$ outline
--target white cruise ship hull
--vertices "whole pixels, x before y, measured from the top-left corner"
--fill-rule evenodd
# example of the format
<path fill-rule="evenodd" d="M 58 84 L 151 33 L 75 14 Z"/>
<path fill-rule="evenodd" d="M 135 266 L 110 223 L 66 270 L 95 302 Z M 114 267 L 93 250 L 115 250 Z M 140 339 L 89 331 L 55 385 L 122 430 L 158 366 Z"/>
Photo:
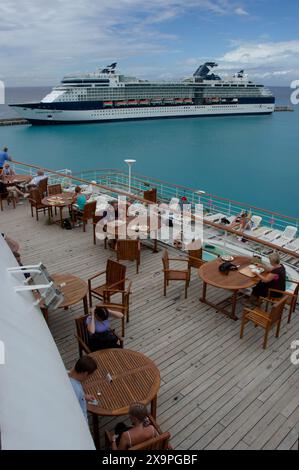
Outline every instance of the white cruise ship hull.
<path fill-rule="evenodd" d="M 11 106 L 16 111 L 25 119 L 34 124 L 67 123 L 101 122 L 125 120 L 129 120 L 159 118 L 178 118 L 189 117 L 212 116 L 256 114 L 271 114 L 274 110 L 275 105 L 271 103 L 265 103 L 261 104 L 256 103 L 252 104 L 230 104 L 202 105 L 166 106 L 136 107 L 87 110 L 74 110 L 52 109 L 33 108 L 29 105 L 17 106 Z"/>

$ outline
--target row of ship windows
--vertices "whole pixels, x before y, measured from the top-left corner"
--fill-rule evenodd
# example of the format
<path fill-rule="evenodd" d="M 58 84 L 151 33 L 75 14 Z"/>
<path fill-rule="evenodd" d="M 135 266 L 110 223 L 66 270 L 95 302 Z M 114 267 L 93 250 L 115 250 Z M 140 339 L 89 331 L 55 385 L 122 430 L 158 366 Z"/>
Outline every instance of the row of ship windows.
<path fill-rule="evenodd" d="M 107 110 L 103 111 L 99 111 L 90 115 L 94 117 L 98 116 L 102 114 L 109 115 L 115 115 L 116 113 L 115 111 L 119 112 L 119 110 Z M 170 107 L 166 109 L 169 111 L 177 112 L 178 109 L 183 110 L 190 110 L 190 107 L 182 107 L 178 108 L 176 107 L 174 108 Z M 122 110 L 122 115 L 128 115 L 132 114 L 137 115 L 136 110 L 136 109 L 132 110 Z M 234 109 L 238 106 L 236 105 L 228 105 L 224 106 L 217 106 L 217 110 L 220 109 Z M 148 108 L 144 110 L 138 109 L 138 114 L 148 114 L 149 109 Z M 155 112 L 159 112 L 159 108 L 154 108 Z M 204 106 L 200 106 L 199 108 L 204 108 Z M 153 110 L 152 107 L 151 110 Z"/>

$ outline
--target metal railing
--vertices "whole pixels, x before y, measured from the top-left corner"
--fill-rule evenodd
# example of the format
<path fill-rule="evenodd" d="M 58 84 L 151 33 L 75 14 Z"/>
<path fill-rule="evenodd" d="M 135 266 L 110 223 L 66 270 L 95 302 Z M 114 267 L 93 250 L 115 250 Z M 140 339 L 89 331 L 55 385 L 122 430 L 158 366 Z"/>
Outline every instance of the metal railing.
<path fill-rule="evenodd" d="M 68 188 L 78 184 L 87 186 L 91 185 L 94 193 L 107 193 L 116 198 L 119 196 L 126 196 L 129 201 L 140 201 L 138 202 L 149 204 L 143 197 L 143 191 L 153 188 L 157 189 L 158 200 L 162 202 L 168 202 L 173 198 L 179 198 L 186 197 L 187 203 L 191 203 L 193 210 L 195 204 L 202 204 L 204 209 L 204 213 L 220 213 L 226 216 L 236 215 L 245 210 L 250 211 L 252 215 L 259 215 L 262 219 L 262 225 L 272 229 L 284 230 L 289 225 L 299 228 L 299 219 L 283 215 L 273 211 L 273 212 L 244 203 L 234 201 L 197 190 L 151 178 L 135 174 L 131 174 L 131 194 L 127 191 L 129 184 L 129 176 L 124 172 L 113 169 L 88 170 L 73 174 L 68 170 L 56 171 L 45 169 L 44 170 L 49 179 L 49 184 L 61 183 L 64 188 Z M 258 238 L 254 236 L 254 231 L 250 235 L 246 233 L 246 235 L 228 226 L 222 225 L 204 220 L 204 224 L 220 231 L 219 233 L 243 236 L 249 241 L 257 246 L 271 248 L 287 254 L 298 260 L 299 254 L 284 247 L 280 247 L 270 242 Z M 13 163 L 16 173 L 34 174 L 40 167 L 34 165 L 30 165 L 14 161 Z"/>
<path fill-rule="evenodd" d="M 274 229 L 283 230 L 290 225 L 294 226 L 299 230 L 299 219 L 294 217 L 286 216 L 277 212 L 268 210 L 245 203 L 224 198 L 196 189 L 192 189 L 187 187 L 166 182 L 153 178 L 136 174 L 132 174 L 131 179 L 131 186 L 132 190 L 140 194 L 154 186 L 157 190 L 158 199 L 162 201 L 168 202 L 173 198 L 181 199 L 183 196 L 188 200 L 184 202 L 192 204 L 202 204 L 206 214 L 211 213 L 220 213 L 227 217 L 239 215 L 241 212 L 246 211 L 252 215 L 258 216 L 262 217 L 262 225 Z M 128 174 L 115 169 L 103 169 L 99 170 L 80 171 L 80 178 L 90 181 L 96 181 L 111 187 L 117 187 L 128 188 L 129 182 Z"/>

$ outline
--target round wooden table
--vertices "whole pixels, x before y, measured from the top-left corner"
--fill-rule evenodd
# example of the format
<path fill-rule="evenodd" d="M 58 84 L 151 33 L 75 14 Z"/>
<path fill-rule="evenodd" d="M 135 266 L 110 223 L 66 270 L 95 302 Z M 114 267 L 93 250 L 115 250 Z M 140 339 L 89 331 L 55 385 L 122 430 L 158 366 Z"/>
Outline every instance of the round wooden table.
<path fill-rule="evenodd" d="M 67 273 L 65 274 L 60 274 L 56 273 L 51 276 L 54 282 L 64 295 L 64 301 L 60 304 L 59 308 L 63 308 L 66 309 L 73 305 L 74 305 L 83 300 L 84 313 L 88 315 L 88 305 L 87 300 L 88 286 L 86 282 L 78 277 L 72 275 Z"/>
<path fill-rule="evenodd" d="M 238 293 L 241 289 L 253 287 L 259 280 L 258 276 L 250 277 L 238 272 L 252 263 L 252 258 L 240 256 L 235 256 L 232 263 L 238 266 L 238 270 L 230 271 L 227 275 L 220 272 L 218 267 L 224 262 L 220 257 L 210 262 L 203 264 L 199 269 L 199 275 L 203 281 L 203 292 L 200 301 L 226 314 L 235 320 L 238 319 L 235 314 Z M 214 304 L 206 299 L 207 285 L 209 285 L 234 292 L 230 298 L 231 302 L 231 312 L 229 312 L 220 305 L 228 300 L 226 299 L 218 304 Z"/>
<path fill-rule="evenodd" d="M 153 241 L 153 252 L 157 252 L 157 233 L 161 226 L 161 217 L 159 216 L 152 217 L 148 216 L 139 216 L 139 221 L 137 216 L 128 216 L 125 220 L 119 219 L 114 220 L 116 221 L 107 222 L 107 231 L 106 233 L 112 236 L 116 239 L 118 239 L 120 234 L 122 238 L 125 238 L 145 240 L 151 237 L 154 232 L 155 235 Z"/>
<path fill-rule="evenodd" d="M 20 174 L 18 175 L 4 176 L 4 184 L 6 184 L 8 186 L 16 185 L 20 184 L 24 184 L 28 183 L 32 180 L 32 176 L 28 175 L 20 175 Z"/>
<path fill-rule="evenodd" d="M 98 368 L 84 383 L 84 391 L 88 394 L 94 395 L 99 402 L 97 406 L 89 404 L 87 406 L 93 417 L 93 429 L 96 447 L 99 447 L 99 439 L 98 416 L 112 416 L 127 415 L 131 404 L 135 402 L 140 402 L 146 405 L 151 402 L 151 414 L 156 419 L 157 395 L 160 385 L 160 373 L 153 361 L 141 353 L 126 349 L 106 349 L 91 353 L 90 356 L 97 362 Z M 107 377 L 108 373 L 112 378 L 111 383 Z"/>
<path fill-rule="evenodd" d="M 73 193 L 67 192 L 49 196 L 43 198 L 41 202 L 44 205 L 51 208 L 53 207 L 55 208 L 59 208 L 60 214 L 60 223 L 62 228 L 63 226 L 63 208 L 72 204 Z M 50 211 L 49 212 L 49 221 L 51 217 Z"/>

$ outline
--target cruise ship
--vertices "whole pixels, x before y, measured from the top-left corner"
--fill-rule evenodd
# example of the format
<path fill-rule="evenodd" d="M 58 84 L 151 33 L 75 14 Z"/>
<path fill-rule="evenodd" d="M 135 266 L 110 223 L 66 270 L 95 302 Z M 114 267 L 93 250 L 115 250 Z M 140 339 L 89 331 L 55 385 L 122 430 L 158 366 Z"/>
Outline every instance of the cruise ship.
<path fill-rule="evenodd" d="M 197 68 L 192 76 L 176 82 L 149 81 L 123 75 L 116 70 L 117 63 L 113 63 L 104 68 L 92 73 L 68 76 L 64 77 L 59 86 L 56 87 L 38 103 L 16 104 L 11 105 L 21 116 L 33 124 L 99 122 L 122 120 L 164 118 L 233 115 L 262 114 L 270 114 L 274 111 L 275 99 L 270 90 L 266 88 L 261 84 L 254 84 L 242 70 L 225 80 L 214 73 L 216 62 L 207 62 Z"/>

